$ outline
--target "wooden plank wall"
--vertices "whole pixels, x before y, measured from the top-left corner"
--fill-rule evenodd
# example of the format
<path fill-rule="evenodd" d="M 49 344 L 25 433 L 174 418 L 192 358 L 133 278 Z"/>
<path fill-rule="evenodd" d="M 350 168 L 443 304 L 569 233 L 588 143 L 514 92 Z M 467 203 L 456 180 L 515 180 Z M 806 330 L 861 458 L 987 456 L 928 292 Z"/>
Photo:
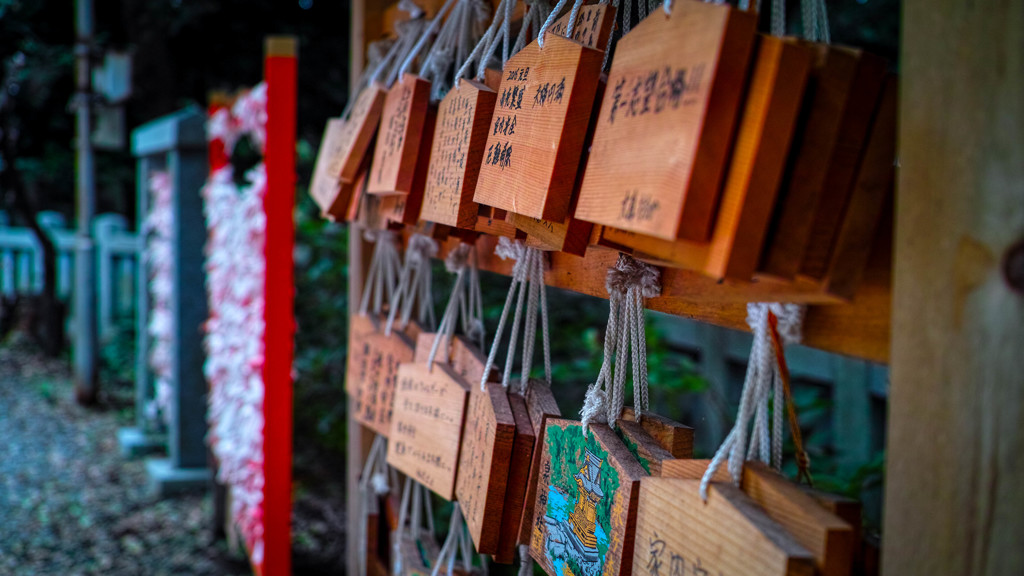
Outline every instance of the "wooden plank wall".
<path fill-rule="evenodd" d="M 1010 248 L 1024 235 L 1024 3 L 995 0 L 906 0 L 903 5 L 901 124 L 899 130 L 900 164 L 897 198 L 888 466 L 882 572 L 891 575 L 961 574 L 988 575 L 1024 573 L 1024 391 L 1024 294 L 1011 289 L 1002 269 Z M 1024 275 L 1020 258 L 1015 273 Z"/>

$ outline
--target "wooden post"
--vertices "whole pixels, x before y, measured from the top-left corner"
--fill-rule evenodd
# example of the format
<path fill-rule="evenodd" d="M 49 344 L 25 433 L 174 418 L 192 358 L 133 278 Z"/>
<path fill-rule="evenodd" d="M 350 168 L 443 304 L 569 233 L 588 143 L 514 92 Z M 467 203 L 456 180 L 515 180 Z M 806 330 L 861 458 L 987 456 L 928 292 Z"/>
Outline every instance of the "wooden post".
<path fill-rule="evenodd" d="M 293 274 L 297 75 L 297 38 L 288 36 L 271 36 L 266 39 L 264 76 L 267 86 L 267 141 L 265 155 L 267 186 L 264 208 L 267 219 L 266 241 L 264 362 L 262 374 L 265 388 L 264 407 L 264 561 L 255 568 L 260 576 L 285 576 L 291 573 L 291 532 L 292 400 L 292 368 L 295 324 L 293 304 L 294 294 Z"/>
<path fill-rule="evenodd" d="M 975 2 L 908 0 L 903 4 L 903 42 L 899 140 L 901 170 L 898 175 L 888 467 L 885 502 L 883 572 L 890 575 L 947 574 L 1024 574 L 1024 428 L 1020 425 L 1024 414 L 1024 301 L 1020 249 L 1010 275 L 1004 269 L 1014 246 L 1024 235 L 1024 51 L 1024 4 L 983 0 Z M 1018 280 L 1016 292 L 1007 280 L 1015 274 Z"/>

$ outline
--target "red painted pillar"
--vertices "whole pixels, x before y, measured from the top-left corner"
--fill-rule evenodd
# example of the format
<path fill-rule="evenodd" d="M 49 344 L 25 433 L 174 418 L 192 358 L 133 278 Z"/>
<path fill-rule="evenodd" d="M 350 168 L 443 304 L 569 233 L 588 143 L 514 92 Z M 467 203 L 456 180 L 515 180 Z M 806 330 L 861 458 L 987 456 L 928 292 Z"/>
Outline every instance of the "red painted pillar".
<path fill-rule="evenodd" d="M 262 565 L 256 566 L 257 572 L 264 576 L 288 576 L 291 572 L 291 477 L 292 463 L 292 369 L 295 326 L 293 306 L 294 291 L 293 266 L 295 185 L 296 181 L 297 38 L 277 35 L 266 40 L 264 77 L 267 85 L 267 115 L 265 160 L 267 184 L 264 206 L 267 219 L 266 239 L 265 316 L 263 381 L 265 386 L 264 411 L 264 552 Z"/>

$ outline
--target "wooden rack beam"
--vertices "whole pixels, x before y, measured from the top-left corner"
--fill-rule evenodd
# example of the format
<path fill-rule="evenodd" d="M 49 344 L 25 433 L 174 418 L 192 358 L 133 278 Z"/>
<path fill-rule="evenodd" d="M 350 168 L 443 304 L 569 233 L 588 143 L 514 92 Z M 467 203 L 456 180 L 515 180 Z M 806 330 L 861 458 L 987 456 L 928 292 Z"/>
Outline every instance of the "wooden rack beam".
<path fill-rule="evenodd" d="M 746 321 L 746 303 L 760 301 L 796 302 L 810 304 L 804 327 L 804 345 L 885 364 L 889 358 L 890 326 L 891 244 L 882 240 L 875 247 L 861 287 L 851 302 L 842 302 L 822 293 L 811 283 L 791 285 L 764 280 L 748 283 L 720 282 L 692 271 L 662 268 L 662 296 L 647 301 L 648 309 L 684 317 L 733 329 L 749 331 Z M 546 285 L 607 299 L 605 284 L 607 270 L 615 264 L 619 252 L 592 246 L 583 258 L 559 252 L 550 252 L 550 264 L 546 277 Z M 481 235 L 477 241 L 481 270 L 510 275 L 513 263 L 494 256 L 497 237 Z M 440 248 L 439 257 L 444 258 L 460 241 L 451 237 Z"/>

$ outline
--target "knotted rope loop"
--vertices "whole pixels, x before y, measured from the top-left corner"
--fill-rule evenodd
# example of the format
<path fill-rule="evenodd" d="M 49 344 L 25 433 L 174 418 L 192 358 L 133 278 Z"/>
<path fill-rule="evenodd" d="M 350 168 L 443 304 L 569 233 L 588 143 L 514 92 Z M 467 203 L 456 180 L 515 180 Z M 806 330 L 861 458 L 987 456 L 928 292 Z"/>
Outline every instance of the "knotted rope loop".
<path fill-rule="evenodd" d="M 540 319 L 546 382 L 551 385 L 550 351 L 548 314 L 544 273 L 544 255 L 540 250 L 528 248 L 520 241 L 501 237 L 494 253 L 502 259 L 514 259 L 512 280 L 481 380 L 481 390 L 485 389 L 487 381 L 495 362 L 507 321 L 515 300 L 514 312 L 507 356 L 502 378 L 502 385 L 507 389 L 511 381 L 512 366 L 515 358 L 521 325 L 524 341 L 520 373 L 520 392 L 524 394 L 528 386 L 535 348 L 538 314 Z M 525 307 L 525 324 L 524 319 L 524 303 Z"/>
<path fill-rule="evenodd" d="M 706 500 L 708 486 L 714 473 L 723 461 L 728 461 L 728 469 L 733 480 L 738 486 L 745 460 L 759 460 L 780 469 L 782 457 L 782 413 L 781 402 L 785 394 L 784 383 L 777 358 L 781 357 L 782 346 L 787 343 L 798 343 L 801 338 L 802 322 L 806 307 L 792 304 L 764 303 L 752 303 L 747 306 L 747 321 L 753 333 L 751 353 L 735 424 L 709 465 L 701 481 L 701 495 Z M 768 399 L 770 394 L 774 394 L 775 406 L 771 436 L 768 427 Z M 772 342 L 771 316 L 776 317 L 776 326 L 779 342 L 777 348 Z M 751 418 L 753 422 L 753 430 L 748 434 Z"/>
<path fill-rule="evenodd" d="M 363 290 L 359 313 L 365 317 L 370 311 L 372 297 L 372 311 L 376 316 L 381 313 L 385 296 L 390 301 L 396 293 L 401 260 L 396 245 L 396 235 L 391 230 L 364 230 L 364 239 L 375 244 L 370 266 Z"/>
<path fill-rule="evenodd" d="M 586 430 L 593 421 L 613 425 L 618 421 L 623 408 L 627 365 L 631 364 L 634 393 L 634 409 L 639 420 L 648 408 L 648 379 L 644 308 L 646 299 L 661 295 L 660 272 L 657 268 L 621 253 L 616 264 L 608 273 L 605 284 L 609 295 L 609 316 L 605 335 L 602 365 L 597 379 L 588 389 L 581 412 L 581 420 Z"/>
<path fill-rule="evenodd" d="M 400 328 L 404 330 L 409 325 L 414 307 L 418 305 L 418 321 L 432 330 L 436 323 L 433 306 L 431 260 L 437 253 L 437 243 L 431 238 L 421 234 L 413 234 L 410 238 L 397 287 L 390 300 L 389 313 L 384 334 L 390 336 L 396 318 L 400 318 Z"/>
<path fill-rule="evenodd" d="M 451 251 L 445 259 L 446 269 L 457 276 L 428 358 L 428 366 L 432 367 L 442 342 L 445 344 L 445 362 L 449 358 L 451 345 L 457 323 L 461 317 L 463 332 L 468 337 L 476 337 L 482 346 L 483 341 L 482 306 L 477 267 L 475 246 L 461 243 L 457 248 Z M 470 286 L 467 288 L 467 275 Z"/>

